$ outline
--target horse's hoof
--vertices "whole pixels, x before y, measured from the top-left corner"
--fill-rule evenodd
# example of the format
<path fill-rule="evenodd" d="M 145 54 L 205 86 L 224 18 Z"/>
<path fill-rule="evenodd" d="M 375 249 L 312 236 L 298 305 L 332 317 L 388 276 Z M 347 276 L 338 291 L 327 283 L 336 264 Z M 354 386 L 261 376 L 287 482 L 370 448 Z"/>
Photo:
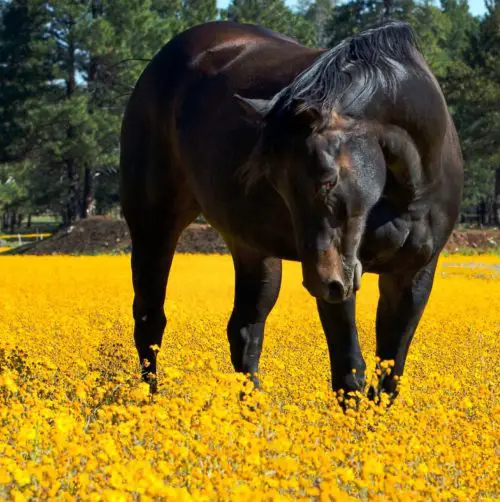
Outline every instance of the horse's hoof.
<path fill-rule="evenodd" d="M 350 410 L 354 412 L 359 411 L 362 398 L 362 393 L 359 391 L 352 391 L 346 392 L 342 390 L 337 392 L 337 402 L 345 414 Z"/>
<path fill-rule="evenodd" d="M 377 402 L 379 401 L 379 391 L 372 385 L 368 388 L 367 396 L 370 401 Z"/>
<path fill-rule="evenodd" d="M 149 382 L 150 390 L 150 394 L 152 394 L 153 395 L 158 393 L 158 383 L 156 379 L 153 380 Z"/>
<path fill-rule="evenodd" d="M 142 380 L 149 385 L 150 393 L 151 394 L 156 394 L 158 391 L 158 383 L 157 379 L 156 374 L 146 370 L 143 367 L 142 374 Z"/>
<path fill-rule="evenodd" d="M 260 381 L 257 375 L 255 374 L 253 374 L 249 376 L 249 380 L 253 383 L 254 389 L 252 390 L 260 390 Z"/>
<path fill-rule="evenodd" d="M 258 404 L 251 399 L 257 392 L 261 391 L 260 383 L 258 377 L 255 375 L 248 375 L 248 381 L 245 385 L 245 389 L 240 392 L 239 397 L 241 402 L 247 404 L 249 410 L 254 411 L 258 408 Z"/>
<path fill-rule="evenodd" d="M 392 392 L 388 392 L 384 389 L 377 388 L 372 385 L 369 389 L 367 395 L 368 399 L 378 405 L 384 405 L 388 408 L 393 405 L 398 393 L 397 391 Z"/>
<path fill-rule="evenodd" d="M 339 378 L 334 379 L 333 384 L 333 390 L 337 395 L 337 400 L 340 406 L 343 410 L 345 412 L 350 409 L 356 411 L 358 410 L 366 383 L 364 372 L 357 373 L 354 369 L 352 372 Z"/>

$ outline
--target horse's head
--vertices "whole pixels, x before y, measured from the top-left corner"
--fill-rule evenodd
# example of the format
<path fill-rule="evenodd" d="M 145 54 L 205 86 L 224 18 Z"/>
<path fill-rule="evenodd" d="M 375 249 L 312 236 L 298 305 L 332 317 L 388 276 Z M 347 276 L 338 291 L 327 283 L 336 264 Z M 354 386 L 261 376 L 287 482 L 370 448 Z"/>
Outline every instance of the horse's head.
<path fill-rule="evenodd" d="M 340 302 L 348 298 L 359 288 L 362 269 L 358 256 L 358 252 L 366 220 L 371 209 L 381 196 L 386 178 L 386 165 L 379 137 L 357 121 L 334 113 L 327 117 L 315 108 L 303 108 L 299 101 L 286 108 L 261 100 L 250 100 L 238 97 L 246 112 L 261 120 L 261 131 L 258 143 L 248 163 L 242 171 L 250 185 L 264 175 L 280 194 L 289 209 L 295 230 L 295 239 L 302 263 L 304 286 L 313 296 L 331 302 Z"/>

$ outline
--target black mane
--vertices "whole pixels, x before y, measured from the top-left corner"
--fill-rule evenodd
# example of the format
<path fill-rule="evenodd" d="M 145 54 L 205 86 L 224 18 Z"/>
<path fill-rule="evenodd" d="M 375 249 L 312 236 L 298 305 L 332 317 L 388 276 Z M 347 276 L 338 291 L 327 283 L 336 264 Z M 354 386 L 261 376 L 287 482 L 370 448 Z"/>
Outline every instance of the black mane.
<path fill-rule="evenodd" d="M 296 100 L 300 100 L 304 109 L 316 108 L 326 114 L 330 113 L 340 108 L 345 112 L 354 106 L 362 108 L 378 90 L 383 90 L 388 97 L 394 97 L 399 84 L 407 77 L 410 70 L 422 69 L 417 60 L 418 46 L 414 32 L 410 25 L 401 21 L 388 21 L 346 39 L 330 50 L 321 55 L 312 66 L 303 72 L 287 87 L 280 93 L 279 101 L 284 108 L 288 107 Z"/>

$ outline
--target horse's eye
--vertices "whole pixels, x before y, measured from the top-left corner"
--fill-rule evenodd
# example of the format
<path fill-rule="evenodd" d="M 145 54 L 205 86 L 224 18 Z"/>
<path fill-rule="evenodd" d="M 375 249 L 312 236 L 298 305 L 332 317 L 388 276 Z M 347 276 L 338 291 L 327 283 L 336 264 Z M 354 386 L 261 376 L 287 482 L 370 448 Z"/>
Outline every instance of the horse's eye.
<path fill-rule="evenodd" d="M 329 191 L 331 191 L 337 185 L 338 177 L 333 180 L 334 181 L 329 181 L 322 184 L 324 188 L 324 190 Z"/>
<path fill-rule="evenodd" d="M 319 185 L 325 187 L 325 189 L 333 189 L 337 185 L 339 177 L 339 172 L 335 165 L 333 165 L 326 169 L 322 169 L 317 175 L 317 181 Z"/>
<path fill-rule="evenodd" d="M 318 184 L 319 185 L 318 193 L 322 198 L 328 197 L 328 196 L 333 190 L 336 186 L 338 182 L 338 175 L 333 175 L 335 176 L 330 176 L 326 179 Z"/>

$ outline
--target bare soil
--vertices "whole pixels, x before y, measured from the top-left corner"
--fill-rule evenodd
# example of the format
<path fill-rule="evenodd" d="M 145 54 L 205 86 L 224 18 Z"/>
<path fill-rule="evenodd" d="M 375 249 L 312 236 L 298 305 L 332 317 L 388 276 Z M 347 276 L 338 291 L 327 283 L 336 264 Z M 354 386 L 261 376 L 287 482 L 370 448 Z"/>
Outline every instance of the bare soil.
<path fill-rule="evenodd" d="M 105 217 L 92 217 L 80 221 L 69 227 L 59 230 L 50 237 L 40 241 L 29 243 L 11 250 L 3 254 L 52 255 L 66 254 L 77 255 L 116 254 L 127 253 L 131 251 L 131 240 L 129 230 L 124 220 L 118 220 Z M 227 248 L 223 240 L 215 229 L 205 224 L 192 224 L 182 233 L 176 249 L 179 253 L 228 253 Z"/>
<path fill-rule="evenodd" d="M 50 255 L 66 254 L 79 255 L 118 254 L 130 252 L 131 242 L 128 227 L 124 221 L 103 217 L 93 217 L 78 222 L 73 226 L 59 230 L 49 238 L 27 244 L 8 251 L 2 254 Z M 228 253 L 227 248 L 223 240 L 215 229 L 205 224 L 192 224 L 182 233 L 176 251 L 182 253 Z M 458 229 L 453 232 L 446 246 L 446 251 L 455 252 L 467 248 L 478 250 L 486 250 L 500 247 L 500 229 Z"/>
<path fill-rule="evenodd" d="M 454 230 L 445 247 L 445 250 L 451 252 L 456 252 L 464 248 L 486 251 L 500 247 L 500 229 L 489 228 L 487 229 L 458 229 Z"/>

